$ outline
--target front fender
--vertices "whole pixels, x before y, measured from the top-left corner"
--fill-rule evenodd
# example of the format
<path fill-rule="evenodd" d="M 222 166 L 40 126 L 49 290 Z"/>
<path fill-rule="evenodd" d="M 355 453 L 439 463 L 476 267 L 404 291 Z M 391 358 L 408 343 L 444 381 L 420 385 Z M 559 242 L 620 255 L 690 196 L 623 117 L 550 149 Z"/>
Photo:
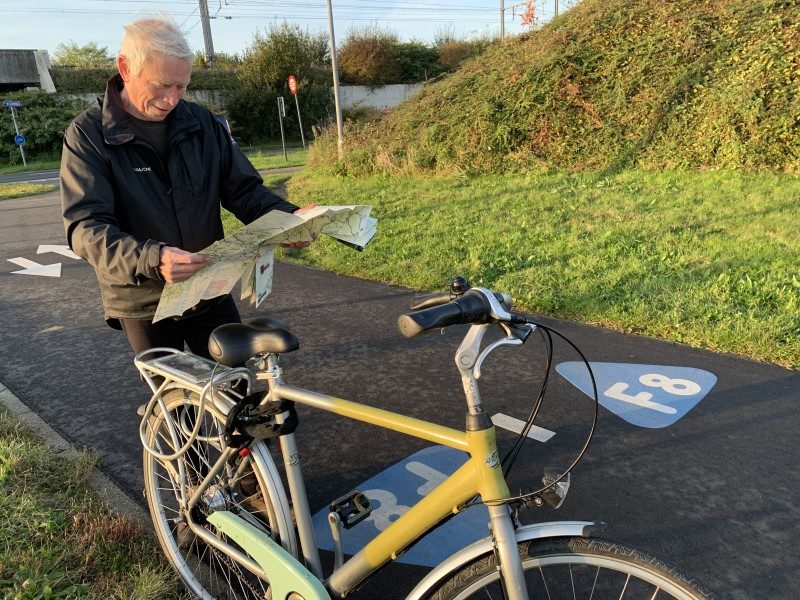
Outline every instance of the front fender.
<path fill-rule="evenodd" d="M 429 591 L 453 573 L 471 561 L 493 550 L 493 542 L 491 537 L 486 537 L 468 546 L 454 554 L 438 565 L 411 591 L 405 600 L 421 600 L 426 597 Z M 516 529 L 516 542 L 522 542 L 537 539 L 555 537 L 568 537 L 572 536 L 589 537 L 596 531 L 604 527 L 603 523 L 579 521 L 558 521 L 527 525 Z"/>

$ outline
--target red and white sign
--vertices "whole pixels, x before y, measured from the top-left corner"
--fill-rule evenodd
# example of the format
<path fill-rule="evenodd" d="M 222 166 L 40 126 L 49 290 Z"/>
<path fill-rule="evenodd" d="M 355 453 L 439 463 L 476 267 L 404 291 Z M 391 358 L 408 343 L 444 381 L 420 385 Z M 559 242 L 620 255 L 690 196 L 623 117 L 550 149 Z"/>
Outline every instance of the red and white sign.
<path fill-rule="evenodd" d="M 298 88 L 298 84 L 296 79 L 294 75 L 290 75 L 288 78 L 288 84 L 289 90 L 292 95 L 296 94 Z"/>

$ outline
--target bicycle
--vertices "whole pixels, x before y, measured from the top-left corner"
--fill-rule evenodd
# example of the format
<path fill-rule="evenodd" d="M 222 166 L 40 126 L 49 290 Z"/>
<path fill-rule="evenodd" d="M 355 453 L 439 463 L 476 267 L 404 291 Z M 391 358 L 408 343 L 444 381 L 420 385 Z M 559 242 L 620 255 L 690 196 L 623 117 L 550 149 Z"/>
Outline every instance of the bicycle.
<path fill-rule="evenodd" d="M 289 385 L 283 379 L 279 355 L 299 349 L 298 340 L 281 321 L 267 316 L 215 329 L 208 346 L 217 363 L 168 348 L 155 348 L 138 354 L 134 362 L 153 392 L 141 422 L 140 435 L 144 448 L 145 494 L 161 547 L 188 589 L 200 598 L 260 598 L 318 600 L 344 597 L 441 522 L 479 501 L 487 506 L 492 534 L 448 557 L 417 584 L 406 600 L 479 598 L 665 598 L 707 600 L 715 597 L 700 584 L 655 557 L 632 547 L 594 537 L 604 524 L 588 521 L 561 521 L 520 525 L 515 506 L 559 506 L 570 486 L 570 472 L 587 448 L 594 424 L 581 451 L 568 470 L 545 472 L 540 488 L 513 496 L 505 478 L 527 432 L 501 462 L 495 439 L 495 428 L 482 406 L 478 383 L 486 356 L 501 346 L 522 346 L 534 330 L 545 331 L 551 360 L 553 334 L 558 335 L 578 351 L 591 375 L 589 364 L 576 347 L 558 333 L 512 310 L 511 297 L 482 288 L 471 288 L 464 278 L 455 278 L 449 291 L 422 298 L 397 320 L 401 333 L 407 338 L 455 324 L 470 325 L 455 355 L 468 406 L 465 432 L 403 415 Z M 335 546 L 332 572 L 324 576 L 316 541 L 294 432 L 298 424 L 296 405 L 312 407 L 463 451 L 469 456 L 465 463 L 359 551 L 345 560 L 341 542 L 342 533 L 368 516 L 373 509 L 368 497 L 356 490 L 331 503 L 328 518 Z M 286 486 L 267 446 L 274 443 L 280 448 Z M 487 329 L 499 326 L 504 336 L 481 348 Z M 543 397 L 545 384 L 525 426 L 530 429 Z M 255 381 L 267 388 L 254 393 Z"/>

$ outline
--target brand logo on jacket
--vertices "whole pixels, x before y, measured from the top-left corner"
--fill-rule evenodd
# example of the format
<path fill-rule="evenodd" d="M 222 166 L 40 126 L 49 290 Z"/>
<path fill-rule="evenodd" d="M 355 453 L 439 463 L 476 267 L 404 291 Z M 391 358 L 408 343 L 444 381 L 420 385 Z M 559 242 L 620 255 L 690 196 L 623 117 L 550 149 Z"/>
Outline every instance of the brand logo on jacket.
<path fill-rule="evenodd" d="M 149 167 L 133 167 L 133 171 L 136 172 L 151 172 L 152 168 L 148 166 Z"/>

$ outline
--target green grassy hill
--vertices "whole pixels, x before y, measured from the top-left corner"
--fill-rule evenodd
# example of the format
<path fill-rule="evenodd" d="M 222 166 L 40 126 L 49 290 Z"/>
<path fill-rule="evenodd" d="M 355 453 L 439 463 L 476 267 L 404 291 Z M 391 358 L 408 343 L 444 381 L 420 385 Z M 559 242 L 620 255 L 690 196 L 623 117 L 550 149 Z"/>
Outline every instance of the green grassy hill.
<path fill-rule="evenodd" d="M 426 87 L 421 94 L 372 124 L 348 128 L 346 160 L 337 167 L 348 174 L 437 172 L 444 173 L 484 173 L 554 167 L 574 170 L 630 167 L 763 170 L 794 173 L 800 171 L 800 4 L 794 0 L 586 0 L 539 31 L 492 46 L 453 75 Z M 311 156 L 312 165 L 335 162 L 335 134 L 322 137 Z"/>

